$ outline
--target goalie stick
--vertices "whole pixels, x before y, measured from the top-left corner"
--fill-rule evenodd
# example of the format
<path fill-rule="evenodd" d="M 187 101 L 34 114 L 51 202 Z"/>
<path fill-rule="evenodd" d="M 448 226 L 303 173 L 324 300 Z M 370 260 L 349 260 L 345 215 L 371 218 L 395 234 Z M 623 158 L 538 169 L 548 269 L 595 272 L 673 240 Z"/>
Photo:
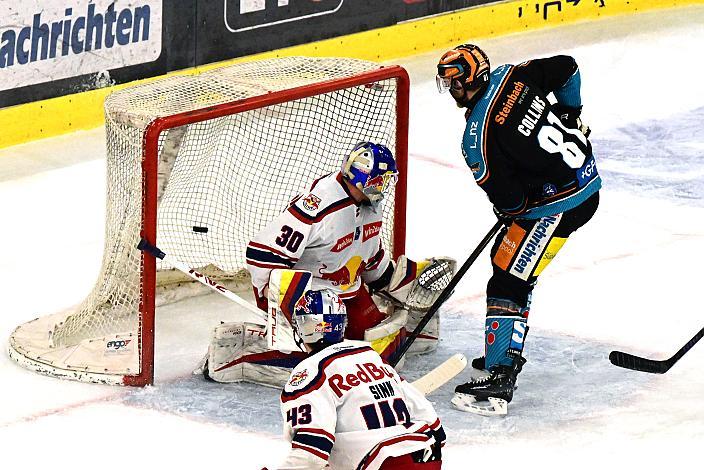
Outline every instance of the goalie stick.
<path fill-rule="evenodd" d="M 163 252 L 157 247 L 151 244 L 144 239 L 141 239 L 137 247 L 140 250 L 150 254 L 156 258 L 160 259 L 197 281 L 238 304 L 256 317 L 257 321 L 252 323 L 257 323 L 263 325 L 267 325 L 267 319 L 264 312 L 218 283 L 207 276 L 193 269 Z"/>
<path fill-rule="evenodd" d="M 270 326 L 274 320 L 272 309 L 266 314 L 255 306 L 207 276 L 191 268 L 184 263 L 175 259 L 144 239 L 141 239 L 137 248 L 157 258 L 165 261 L 178 270 L 236 303 L 245 309 L 246 312 L 253 315 L 246 320 L 260 325 L 267 326 L 267 342 L 271 348 L 286 352 L 295 351 L 303 351 L 302 341 L 295 330 L 289 327 L 288 329 L 282 328 L 275 329 Z M 280 346 L 274 347 L 272 342 L 274 337 L 280 338 L 277 341 Z M 288 333 L 281 333 L 287 329 Z M 286 345 L 288 339 L 288 347 Z"/>
<path fill-rule="evenodd" d="M 448 284 L 447 286 L 430 307 L 416 327 L 407 337 L 405 342 L 392 358 L 389 362 L 392 366 L 396 366 L 400 360 L 436 313 L 443 304 L 452 294 L 456 286 L 487 245 L 499 231 L 503 227 L 504 223 L 499 219 L 484 237 Z"/>
<path fill-rule="evenodd" d="M 704 327 L 697 333 L 669 359 L 659 360 L 649 359 L 619 351 L 612 351 L 609 356 L 610 362 L 616 366 L 629 369 L 648 373 L 661 374 L 665 373 L 704 336 Z"/>

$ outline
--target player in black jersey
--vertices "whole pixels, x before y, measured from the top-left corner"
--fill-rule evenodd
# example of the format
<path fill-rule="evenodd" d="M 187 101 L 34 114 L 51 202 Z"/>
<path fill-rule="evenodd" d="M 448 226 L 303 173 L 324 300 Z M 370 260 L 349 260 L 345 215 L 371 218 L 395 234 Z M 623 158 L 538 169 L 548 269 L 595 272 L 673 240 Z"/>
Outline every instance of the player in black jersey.
<path fill-rule="evenodd" d="M 581 121 L 580 73 L 574 58 L 563 55 L 528 61 L 518 65 L 502 65 L 492 72 L 487 55 L 477 46 L 465 43 L 444 54 L 438 64 L 437 84 L 440 92 L 449 91 L 459 108 L 466 108 L 466 126 L 462 143 L 463 155 L 477 183 L 486 192 L 497 216 L 507 224 L 498 235 L 491 251 L 493 272 L 487 286 L 487 312 L 485 334 L 485 358 L 473 361 L 473 365 L 489 372 L 489 377 L 457 386 L 453 403 L 458 409 L 483 414 L 505 414 L 513 395 L 517 376 L 526 360 L 522 357 L 532 290 L 540 274 L 561 248 L 570 234 L 590 220 L 597 208 L 601 183 L 588 137 L 590 131 Z M 552 104 L 548 97 L 551 92 L 555 99 Z"/>

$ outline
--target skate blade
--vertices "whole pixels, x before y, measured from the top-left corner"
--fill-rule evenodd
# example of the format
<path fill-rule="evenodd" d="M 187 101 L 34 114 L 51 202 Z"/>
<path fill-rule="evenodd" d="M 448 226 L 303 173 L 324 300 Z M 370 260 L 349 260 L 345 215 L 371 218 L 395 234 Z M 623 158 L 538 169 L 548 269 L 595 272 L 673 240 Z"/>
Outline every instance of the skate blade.
<path fill-rule="evenodd" d="M 460 393 L 455 393 L 455 394 L 451 401 L 452 405 L 458 410 L 472 413 L 483 416 L 503 416 L 507 415 L 508 403 L 504 400 L 499 398 L 491 397 L 488 398 L 488 402 L 477 402 L 476 398 L 472 395 Z"/>

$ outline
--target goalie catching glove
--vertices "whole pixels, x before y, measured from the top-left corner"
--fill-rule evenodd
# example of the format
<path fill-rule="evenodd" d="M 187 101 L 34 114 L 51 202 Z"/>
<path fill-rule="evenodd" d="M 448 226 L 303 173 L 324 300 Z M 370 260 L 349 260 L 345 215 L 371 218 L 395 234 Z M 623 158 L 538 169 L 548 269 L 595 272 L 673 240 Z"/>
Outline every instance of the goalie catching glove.
<path fill-rule="evenodd" d="M 430 258 L 416 262 L 409 259 L 404 255 L 400 255 L 394 266 L 393 263 L 379 280 L 369 284 L 370 291 L 383 297 L 400 307 L 409 310 L 426 312 L 449 283 L 455 273 L 456 263 L 454 259 L 447 257 Z"/>
<path fill-rule="evenodd" d="M 368 285 L 372 292 L 391 302 L 394 307 L 408 310 L 408 322 L 406 326 L 407 331 L 413 331 L 423 317 L 451 280 L 456 270 L 456 261 L 448 257 L 441 257 L 426 259 L 416 262 L 407 258 L 402 254 L 395 263 L 390 264 L 389 268 L 380 279 Z M 439 316 L 435 314 L 410 348 L 407 354 L 422 354 L 436 350 L 439 336 Z"/>

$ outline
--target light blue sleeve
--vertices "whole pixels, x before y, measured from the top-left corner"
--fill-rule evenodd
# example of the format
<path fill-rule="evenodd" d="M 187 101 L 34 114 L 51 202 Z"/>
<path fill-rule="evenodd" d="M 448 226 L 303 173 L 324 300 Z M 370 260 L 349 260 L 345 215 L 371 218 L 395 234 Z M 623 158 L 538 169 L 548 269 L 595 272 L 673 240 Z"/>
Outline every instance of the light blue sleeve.
<path fill-rule="evenodd" d="M 554 94 L 559 104 L 574 107 L 581 107 L 581 96 L 580 92 L 581 86 L 581 81 L 580 72 L 578 68 L 575 72 L 560 89 L 555 91 Z"/>

